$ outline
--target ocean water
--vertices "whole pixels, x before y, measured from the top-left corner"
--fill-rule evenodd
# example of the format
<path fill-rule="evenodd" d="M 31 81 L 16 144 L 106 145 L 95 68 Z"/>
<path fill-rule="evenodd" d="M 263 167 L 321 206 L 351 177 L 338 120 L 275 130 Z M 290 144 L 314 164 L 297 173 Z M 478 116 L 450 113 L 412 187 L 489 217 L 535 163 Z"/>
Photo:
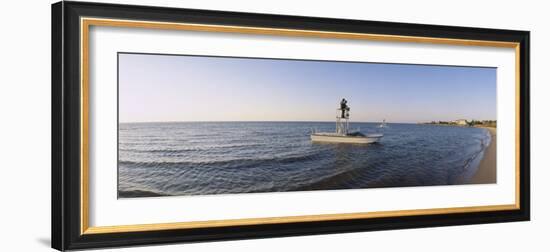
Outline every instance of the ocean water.
<path fill-rule="evenodd" d="M 169 195 L 193 195 L 320 190 L 416 186 L 449 185 L 466 183 L 475 173 L 480 159 L 491 138 L 486 129 L 414 124 L 388 124 L 388 128 L 379 128 L 373 123 L 351 123 L 352 128 L 360 128 L 363 133 L 385 133 L 380 143 L 367 145 L 324 143 L 311 143 L 309 136 L 312 129 L 333 132 L 335 127 L 333 122 L 169 122 L 163 123 L 120 123 L 119 129 L 118 196 L 122 198 Z"/>

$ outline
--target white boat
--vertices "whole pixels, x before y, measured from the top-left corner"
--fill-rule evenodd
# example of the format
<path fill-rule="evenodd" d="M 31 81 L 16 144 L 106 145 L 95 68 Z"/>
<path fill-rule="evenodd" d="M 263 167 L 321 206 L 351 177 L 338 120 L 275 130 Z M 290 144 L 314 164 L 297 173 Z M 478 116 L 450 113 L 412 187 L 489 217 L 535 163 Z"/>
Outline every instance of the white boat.
<path fill-rule="evenodd" d="M 340 108 L 336 110 L 338 113 L 336 117 L 336 132 L 318 132 L 314 131 L 310 136 L 312 142 L 322 142 L 345 143 L 349 143 L 364 144 L 375 143 L 379 141 L 383 136 L 383 134 L 364 134 L 359 131 L 360 130 L 352 131 L 349 130 L 349 112 L 350 108 L 347 106 L 347 102 L 344 98 L 340 104 Z"/>
<path fill-rule="evenodd" d="M 359 133 L 361 135 L 343 135 L 336 133 L 321 132 L 319 133 L 315 133 L 311 134 L 311 140 L 315 142 L 326 142 L 347 143 L 351 143 L 364 144 L 375 143 L 379 141 L 383 136 L 383 134 L 368 134 L 366 135 Z"/>

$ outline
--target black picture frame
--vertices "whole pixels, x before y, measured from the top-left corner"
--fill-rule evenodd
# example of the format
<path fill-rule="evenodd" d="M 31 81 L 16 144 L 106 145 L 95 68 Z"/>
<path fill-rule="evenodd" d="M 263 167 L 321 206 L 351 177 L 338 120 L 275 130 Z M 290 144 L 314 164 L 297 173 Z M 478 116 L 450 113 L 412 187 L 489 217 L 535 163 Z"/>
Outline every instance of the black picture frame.
<path fill-rule="evenodd" d="M 529 31 L 522 31 L 384 22 L 305 17 L 172 8 L 94 3 L 70 2 L 65 1 L 52 4 L 52 174 L 51 178 L 52 186 L 51 216 L 52 247 L 59 250 L 65 250 L 164 243 L 243 239 L 382 230 L 518 221 L 526 221 L 530 219 L 530 142 Z M 79 168 L 81 161 L 81 153 L 80 68 L 80 17 L 96 17 L 134 20 L 147 20 L 165 22 L 176 22 L 307 30 L 424 37 L 498 41 L 519 43 L 520 56 L 519 79 L 519 172 L 519 209 L 493 211 L 419 215 L 361 219 L 318 221 L 203 228 L 108 233 L 100 234 L 81 234 L 81 172 Z"/>

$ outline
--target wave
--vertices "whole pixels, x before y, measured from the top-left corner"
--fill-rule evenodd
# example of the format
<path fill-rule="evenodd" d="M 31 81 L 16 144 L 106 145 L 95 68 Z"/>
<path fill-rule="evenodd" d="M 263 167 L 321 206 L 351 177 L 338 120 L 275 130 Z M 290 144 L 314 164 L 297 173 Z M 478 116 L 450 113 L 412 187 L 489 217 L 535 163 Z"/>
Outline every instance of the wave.
<path fill-rule="evenodd" d="M 282 157 L 253 158 L 240 158 L 228 160 L 208 161 L 164 161 L 160 162 L 156 161 L 148 162 L 139 162 L 127 160 L 119 160 L 118 164 L 129 167 L 138 167 L 143 168 L 147 167 L 162 168 L 172 168 L 192 166 L 206 166 L 229 167 L 255 167 L 267 163 L 272 163 L 270 162 L 281 164 L 291 163 L 312 160 L 320 154 L 318 153 L 309 153 L 304 155 L 297 155 Z"/>
<path fill-rule="evenodd" d="M 337 189 L 354 188 L 354 182 L 358 180 L 364 180 L 368 175 L 360 173 L 360 170 L 364 169 L 368 166 L 361 166 L 351 165 L 341 171 L 327 176 L 318 178 L 309 182 L 309 183 L 302 185 L 292 189 L 296 191 L 309 190 L 316 190 Z M 384 161 L 371 163 L 370 167 L 375 167 L 384 162 Z"/>
<path fill-rule="evenodd" d="M 165 193 L 161 193 L 145 190 L 137 190 L 139 189 L 133 190 L 120 190 L 119 188 L 118 193 L 118 197 L 121 198 L 126 198 L 145 197 L 153 197 L 168 196 L 172 196 L 169 194 Z"/>
<path fill-rule="evenodd" d="M 209 151 L 217 149 L 238 148 L 244 148 L 257 147 L 261 144 L 228 144 L 226 145 L 200 146 L 187 147 L 179 148 L 154 148 L 148 149 L 126 148 L 119 148 L 119 151 L 139 153 L 160 153 L 173 154 L 190 152 L 199 151 Z"/>
<path fill-rule="evenodd" d="M 480 139 L 480 146 L 479 150 L 474 153 L 473 155 L 466 159 L 466 160 L 463 166 L 463 169 L 466 170 L 470 168 L 475 164 L 477 166 L 481 160 L 483 156 L 485 151 L 489 146 L 492 139 L 489 131 L 487 131 L 485 137 L 486 138 Z"/>

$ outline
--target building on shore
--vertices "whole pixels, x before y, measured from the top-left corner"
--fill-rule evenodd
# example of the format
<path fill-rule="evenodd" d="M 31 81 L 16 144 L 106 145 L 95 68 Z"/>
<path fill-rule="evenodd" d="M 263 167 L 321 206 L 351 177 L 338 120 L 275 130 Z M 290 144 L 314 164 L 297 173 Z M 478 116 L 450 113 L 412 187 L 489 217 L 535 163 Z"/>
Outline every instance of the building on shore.
<path fill-rule="evenodd" d="M 456 125 L 461 125 L 465 126 L 463 125 L 468 125 L 468 123 L 466 119 L 459 119 L 454 121 Z"/>

